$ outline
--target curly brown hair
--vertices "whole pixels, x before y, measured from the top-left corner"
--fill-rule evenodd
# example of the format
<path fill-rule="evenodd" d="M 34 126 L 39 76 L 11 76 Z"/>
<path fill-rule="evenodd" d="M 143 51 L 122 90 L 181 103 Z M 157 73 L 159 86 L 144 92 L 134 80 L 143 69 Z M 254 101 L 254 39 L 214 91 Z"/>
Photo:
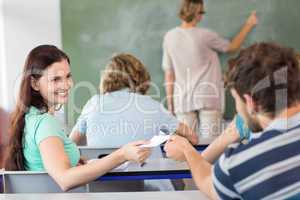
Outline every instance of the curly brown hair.
<path fill-rule="evenodd" d="M 130 54 L 121 53 L 117 55 L 112 58 L 110 63 L 106 67 L 105 71 L 103 72 L 100 84 L 100 90 L 103 94 L 111 92 L 121 90 L 119 89 L 129 88 L 130 92 L 135 92 L 145 95 L 148 90 L 150 86 L 149 84 L 151 80 L 150 75 L 146 68 L 141 61 L 134 56 Z"/>
<path fill-rule="evenodd" d="M 231 88 L 235 89 L 240 97 L 244 100 L 243 95 L 247 94 L 251 95 L 260 108 L 262 112 L 270 114 L 271 117 L 275 117 L 276 113 L 295 105 L 300 102 L 300 72 L 299 63 L 295 52 L 293 49 L 280 46 L 274 43 L 257 43 L 241 51 L 237 57 L 230 60 L 229 63 L 229 68 L 225 76 L 225 81 L 227 88 Z"/>
<path fill-rule="evenodd" d="M 188 23 L 193 21 L 198 14 L 198 9 L 200 4 L 201 5 L 203 10 L 204 5 L 203 0 L 183 0 L 182 3 L 179 13 L 179 18 Z"/>

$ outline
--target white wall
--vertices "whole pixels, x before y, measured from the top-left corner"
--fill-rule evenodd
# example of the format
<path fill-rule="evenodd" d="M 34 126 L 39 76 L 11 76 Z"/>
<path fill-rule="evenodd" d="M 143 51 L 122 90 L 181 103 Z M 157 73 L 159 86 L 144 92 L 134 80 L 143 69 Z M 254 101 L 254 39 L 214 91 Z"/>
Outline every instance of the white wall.
<path fill-rule="evenodd" d="M 4 67 L 5 65 L 5 53 L 4 48 L 5 44 L 4 35 L 4 25 L 3 8 L 3 0 L 0 0 L 0 106 L 4 106 L 4 94 L 6 94 L 6 87 L 3 86 L 6 84 L 6 71 Z"/>
<path fill-rule="evenodd" d="M 18 84 L 21 72 L 27 55 L 31 49 L 40 44 L 53 44 L 59 47 L 62 47 L 61 36 L 60 5 L 60 0 L 0 0 L 0 71 L 0 106 L 7 110 L 13 110 L 15 103 L 15 99 L 19 85 Z"/>

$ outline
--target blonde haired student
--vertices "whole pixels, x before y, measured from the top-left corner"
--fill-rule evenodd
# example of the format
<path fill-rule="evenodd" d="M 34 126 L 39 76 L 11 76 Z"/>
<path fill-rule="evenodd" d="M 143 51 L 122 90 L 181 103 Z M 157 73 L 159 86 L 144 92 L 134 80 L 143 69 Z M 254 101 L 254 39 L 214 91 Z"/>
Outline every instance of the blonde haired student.
<path fill-rule="evenodd" d="M 162 66 L 165 73 L 165 85 L 168 102 L 168 107 L 169 111 L 175 114 L 179 120 L 190 126 L 193 130 L 197 131 L 201 122 L 201 116 L 204 111 L 208 110 L 216 113 L 221 117 L 223 110 L 223 106 L 224 88 L 222 79 L 221 66 L 217 52 L 227 53 L 234 52 L 239 49 L 249 32 L 254 28 L 257 23 L 256 12 L 252 13 L 239 33 L 235 36 L 233 40 L 229 41 L 221 37 L 216 33 L 210 30 L 197 26 L 206 12 L 204 8 L 204 4 L 203 0 L 183 0 L 180 10 L 179 16 L 182 21 L 181 25 L 167 32 L 164 37 L 163 46 L 163 57 Z"/>
<path fill-rule="evenodd" d="M 161 130 L 170 133 L 176 133 L 185 137 L 193 144 L 197 144 L 198 140 L 197 135 L 189 128 L 185 124 L 178 122 L 176 118 L 167 111 L 161 103 L 153 99 L 146 94 L 149 88 L 151 79 L 149 74 L 146 68 L 141 61 L 131 54 L 122 53 L 113 57 L 107 65 L 105 70 L 101 78 L 100 86 L 101 94 L 93 96 L 86 104 L 70 136 L 73 141 L 78 142 L 86 136 L 88 146 L 107 147 L 117 147 L 134 140 L 140 140 L 149 139 L 155 135 L 158 135 Z"/>
<path fill-rule="evenodd" d="M 126 145 L 107 156 L 101 159 L 87 164 L 81 165 L 79 151 L 74 143 L 67 137 L 58 121 L 53 114 L 57 108 L 68 100 L 68 94 L 73 83 L 70 68 L 70 61 L 67 55 L 56 47 L 49 45 L 42 45 L 33 49 L 29 54 L 26 61 L 22 76 L 22 80 L 16 108 L 13 114 L 10 129 L 10 135 L 5 164 L 5 170 L 22 170 L 41 171 L 46 170 L 53 179 L 57 182 L 61 189 L 65 191 L 69 189 L 89 182 L 104 174 L 112 169 L 128 160 L 142 163 L 150 155 L 150 149 L 138 147 L 142 144 L 147 144 L 143 141 L 132 142 Z"/>

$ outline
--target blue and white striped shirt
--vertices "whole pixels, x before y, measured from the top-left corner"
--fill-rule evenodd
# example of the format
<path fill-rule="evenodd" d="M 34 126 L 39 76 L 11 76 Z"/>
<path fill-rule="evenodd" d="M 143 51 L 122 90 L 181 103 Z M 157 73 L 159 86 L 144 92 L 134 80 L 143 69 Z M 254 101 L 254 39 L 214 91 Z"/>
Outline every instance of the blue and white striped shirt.
<path fill-rule="evenodd" d="M 235 144 L 230 146 L 220 158 L 214 167 L 213 174 L 213 182 L 218 195 L 220 199 L 268 199 L 272 200 L 277 199 L 295 199 L 300 198 L 300 113 L 299 113 L 287 119 L 279 119 L 275 120 L 261 133 L 254 134 L 250 143 L 246 144 Z"/>

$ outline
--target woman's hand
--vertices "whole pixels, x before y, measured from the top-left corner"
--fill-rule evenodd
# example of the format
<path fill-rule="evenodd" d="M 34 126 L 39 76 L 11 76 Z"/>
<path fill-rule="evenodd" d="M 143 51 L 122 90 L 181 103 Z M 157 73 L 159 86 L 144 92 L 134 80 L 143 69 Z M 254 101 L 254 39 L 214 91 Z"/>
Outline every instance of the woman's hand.
<path fill-rule="evenodd" d="M 258 23 L 258 19 L 256 13 L 256 11 L 252 11 L 251 15 L 249 16 L 246 22 L 248 24 L 252 26 L 256 26 Z"/>
<path fill-rule="evenodd" d="M 144 141 L 135 141 L 137 142 L 133 142 L 129 143 L 121 148 L 121 149 L 126 160 L 130 161 L 139 162 L 137 163 L 142 163 L 148 158 L 151 153 L 151 152 L 150 148 L 148 148 L 140 147 L 140 145 L 148 144 L 150 142 Z"/>

